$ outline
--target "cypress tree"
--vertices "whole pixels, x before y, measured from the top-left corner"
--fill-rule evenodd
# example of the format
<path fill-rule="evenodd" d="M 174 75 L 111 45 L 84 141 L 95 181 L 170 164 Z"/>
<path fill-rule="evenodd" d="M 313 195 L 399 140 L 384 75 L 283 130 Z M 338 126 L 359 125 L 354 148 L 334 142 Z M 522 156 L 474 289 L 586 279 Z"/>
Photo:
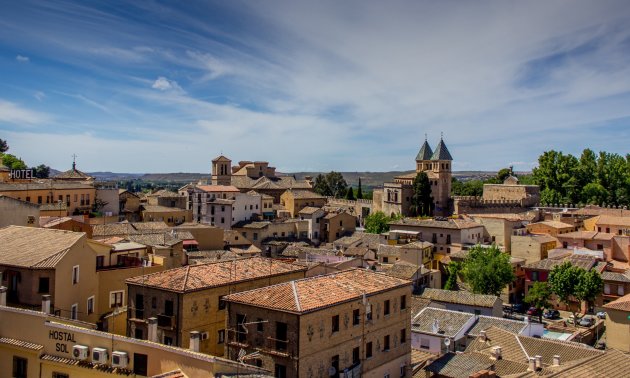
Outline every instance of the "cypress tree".
<path fill-rule="evenodd" d="M 361 182 L 361 178 L 359 176 L 358 188 L 357 195 L 357 199 L 363 199 L 362 186 Z"/>

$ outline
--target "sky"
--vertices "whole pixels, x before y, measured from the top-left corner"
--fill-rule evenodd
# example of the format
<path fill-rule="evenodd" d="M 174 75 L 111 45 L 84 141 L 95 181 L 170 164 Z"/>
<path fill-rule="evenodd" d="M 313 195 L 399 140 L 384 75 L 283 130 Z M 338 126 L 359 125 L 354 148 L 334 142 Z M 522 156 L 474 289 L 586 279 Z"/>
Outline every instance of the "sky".
<path fill-rule="evenodd" d="M 311 171 L 382 171 L 415 169 L 414 159 L 426 136 L 434 149 L 442 136 L 453 157 L 453 170 L 497 170 L 512 164 L 517 171 L 532 169 L 542 151 L 554 149 L 579 155 L 584 148 L 626 154 L 630 137 L 630 5 L 627 0 L 507 1 L 238 1 L 0 1 L 0 138 L 9 141 L 10 151 L 32 165 L 44 163 L 58 170 L 68 170 L 76 153 L 78 169 L 89 172 L 209 172 L 212 159 L 222 153 L 233 160 L 265 160 L 282 172 Z"/>

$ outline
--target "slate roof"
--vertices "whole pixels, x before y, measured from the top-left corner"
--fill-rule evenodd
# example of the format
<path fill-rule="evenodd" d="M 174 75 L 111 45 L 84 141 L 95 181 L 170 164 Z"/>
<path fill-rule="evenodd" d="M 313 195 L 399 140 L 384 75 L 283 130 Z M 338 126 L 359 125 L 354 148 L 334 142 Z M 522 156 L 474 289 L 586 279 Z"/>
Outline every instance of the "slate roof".
<path fill-rule="evenodd" d="M 297 272 L 306 271 L 306 268 L 276 260 L 257 257 L 228 261 L 222 261 L 205 264 L 191 265 L 127 279 L 128 284 L 138 285 L 181 293 L 190 292 L 268 277 Z"/>
<path fill-rule="evenodd" d="M 353 268 L 341 272 L 292 281 L 230 295 L 224 298 L 228 301 L 286 312 L 301 314 L 319 310 L 323 308 L 354 300 L 360 300 L 364 293 L 369 299 L 370 295 L 396 288 L 410 286 L 410 281 L 393 278 L 380 273 L 362 269 Z"/>
<path fill-rule="evenodd" d="M 55 267 L 58 262 L 62 259 L 71 247 L 85 235 L 85 233 L 43 228 L 39 228 L 16 226 L 9 226 L 0 229 L 0 264 L 9 266 L 46 269 Z"/>
<path fill-rule="evenodd" d="M 416 157 L 416 161 L 421 161 L 430 160 L 433 154 L 433 152 L 427 141 L 428 140 L 425 140 L 418 153 Z"/>
<path fill-rule="evenodd" d="M 413 317 L 411 327 L 412 331 L 442 336 L 451 338 L 456 336 L 464 327 L 466 323 L 475 317 L 474 314 L 448 310 L 429 307 L 426 307 Z M 435 332 L 434 326 L 438 330 Z"/>
<path fill-rule="evenodd" d="M 431 160 L 445 160 L 452 161 L 453 159 L 443 140 L 444 139 L 441 139 L 436 148 L 432 156 L 431 155 Z"/>
<path fill-rule="evenodd" d="M 630 312 L 630 294 L 626 294 L 626 295 L 604 305 L 603 306 L 604 308 L 609 309 L 619 310 L 621 311 Z"/>
<path fill-rule="evenodd" d="M 432 301 L 468 305 L 472 306 L 492 308 L 499 298 L 496 296 L 491 295 L 475 294 L 465 291 L 455 291 L 427 288 L 419 295 L 424 298 L 429 299 Z"/>

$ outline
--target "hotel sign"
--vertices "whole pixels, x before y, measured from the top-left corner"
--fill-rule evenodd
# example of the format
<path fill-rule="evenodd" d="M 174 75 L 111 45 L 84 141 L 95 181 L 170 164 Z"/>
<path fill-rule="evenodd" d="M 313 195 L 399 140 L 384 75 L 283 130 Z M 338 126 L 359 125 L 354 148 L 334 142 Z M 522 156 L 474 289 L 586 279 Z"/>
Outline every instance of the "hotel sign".
<path fill-rule="evenodd" d="M 14 169 L 10 170 L 10 179 L 33 179 L 33 171 L 34 170 L 30 169 L 12 170 Z"/>

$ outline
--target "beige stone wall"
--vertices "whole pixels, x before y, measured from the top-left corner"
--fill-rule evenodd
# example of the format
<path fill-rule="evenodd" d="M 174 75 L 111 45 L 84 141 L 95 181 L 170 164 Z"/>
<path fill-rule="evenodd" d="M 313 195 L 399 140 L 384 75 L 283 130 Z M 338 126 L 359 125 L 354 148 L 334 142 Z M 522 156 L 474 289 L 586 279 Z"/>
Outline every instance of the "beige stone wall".
<path fill-rule="evenodd" d="M 627 353 L 630 352 L 630 321 L 628 317 L 630 313 L 625 311 L 606 309 L 607 315 L 605 322 L 606 326 L 606 346 L 609 348 L 613 348 Z"/>
<path fill-rule="evenodd" d="M 537 241 L 535 237 L 529 236 L 523 236 L 511 235 L 511 256 L 514 257 L 525 259 L 527 264 L 533 263 L 539 261 L 548 257 L 548 251 L 552 249 L 556 248 L 556 242 L 552 241 L 543 243 Z"/>
<path fill-rule="evenodd" d="M 30 204 L 16 201 L 8 198 L 0 198 L 0 228 L 11 225 L 15 225 L 29 227 L 39 227 L 39 220 L 40 212 L 39 208 Z"/>
<path fill-rule="evenodd" d="M 473 216 L 474 221 L 483 225 L 485 229 L 484 238 L 486 241 L 493 242 L 498 246 L 503 248 L 505 252 L 510 252 L 511 248 L 511 242 L 512 230 L 521 222 L 517 221 L 510 221 L 505 219 L 497 218 L 475 217 Z"/>
<path fill-rule="evenodd" d="M 342 237 L 347 234 L 355 232 L 356 226 L 356 217 L 344 212 L 339 214 L 335 217 L 324 221 L 328 226 L 327 237 L 327 242 L 332 242 Z"/>
<path fill-rule="evenodd" d="M 193 235 L 195 239 L 199 244 L 198 246 L 199 250 L 218 250 L 223 249 L 224 245 L 224 229 L 217 227 L 193 227 L 179 226 L 177 230 L 185 231 L 189 231 Z"/>
<path fill-rule="evenodd" d="M 166 211 L 142 211 L 142 218 L 144 222 L 162 221 L 166 223 L 167 225 L 172 227 L 185 222 L 192 222 L 192 210 L 185 210 L 177 208 L 172 208 L 172 210 Z"/>
<path fill-rule="evenodd" d="M 529 198 L 533 196 L 539 197 L 539 187 L 532 185 L 515 185 L 493 184 L 484 184 L 483 189 L 483 200 L 500 201 L 504 200 L 513 201 L 518 201 Z"/>
<path fill-rule="evenodd" d="M 64 203 L 68 197 L 69 199 L 69 205 L 67 209 L 69 214 L 73 214 L 76 208 L 83 209 L 90 209 L 96 197 L 96 189 L 92 187 L 93 188 L 69 189 L 47 189 L 35 190 L 31 189 L 27 191 L 25 190 L 6 190 L 0 191 L 0 195 L 5 195 L 5 196 L 29 202 L 34 204 L 38 204 L 38 197 L 42 197 L 42 203 L 47 204 L 46 198 L 51 196 L 52 199 L 49 198 L 49 203 L 57 203 L 60 195 Z M 88 195 L 90 200 L 89 205 L 81 205 L 81 196 L 82 194 L 86 199 Z"/>

